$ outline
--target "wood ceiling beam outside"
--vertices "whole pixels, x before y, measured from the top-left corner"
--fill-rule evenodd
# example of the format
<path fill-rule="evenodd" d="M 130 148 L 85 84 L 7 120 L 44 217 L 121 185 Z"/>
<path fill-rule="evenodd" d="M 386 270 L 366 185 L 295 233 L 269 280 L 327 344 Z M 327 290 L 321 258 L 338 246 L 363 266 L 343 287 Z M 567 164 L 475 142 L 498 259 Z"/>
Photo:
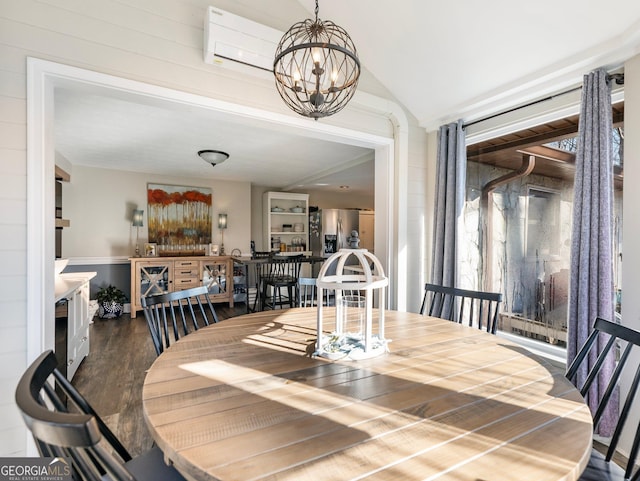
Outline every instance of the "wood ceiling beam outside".
<path fill-rule="evenodd" d="M 504 150 L 520 150 L 568 137 L 577 133 L 577 125 L 572 125 L 565 128 L 537 134 L 501 144 L 474 149 L 472 145 L 468 150 L 467 157 L 470 160 L 479 160 L 478 157 L 488 154 Z"/>
<path fill-rule="evenodd" d="M 489 145 L 486 143 L 481 143 L 474 146 L 470 146 L 467 151 L 467 159 L 474 161 L 482 161 L 479 157 L 504 150 L 523 150 L 533 146 L 539 146 L 542 144 L 564 139 L 576 135 L 578 130 L 577 116 L 569 120 L 571 123 L 565 127 L 559 128 L 553 128 L 546 132 L 534 132 L 533 135 L 525 136 L 515 140 L 493 145 Z M 614 109 L 613 114 L 613 126 L 617 127 L 623 124 L 624 116 L 624 109 Z"/>
<path fill-rule="evenodd" d="M 518 150 L 519 153 L 528 155 L 532 155 L 538 158 L 543 158 L 551 161 L 564 163 L 575 164 L 575 153 L 565 151 L 542 145 L 537 145 L 527 148 Z"/>

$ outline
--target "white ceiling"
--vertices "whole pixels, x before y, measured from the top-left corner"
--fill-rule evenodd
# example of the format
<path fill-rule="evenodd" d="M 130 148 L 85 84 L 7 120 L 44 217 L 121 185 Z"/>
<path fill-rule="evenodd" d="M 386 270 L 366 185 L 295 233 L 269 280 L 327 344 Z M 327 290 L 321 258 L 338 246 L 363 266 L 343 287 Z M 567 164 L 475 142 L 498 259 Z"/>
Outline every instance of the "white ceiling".
<path fill-rule="evenodd" d="M 581 83 L 583 75 L 596 67 L 618 67 L 624 60 L 640 52 L 640 2 L 636 0 L 622 0 L 608 3 L 598 0 L 538 0 L 529 2 L 508 0 L 460 0 L 453 2 L 430 0 L 320 0 L 320 16 L 334 21 L 345 28 L 354 40 L 362 64 L 426 127 L 435 128 L 447 120 L 462 118 L 468 120 Z M 313 0 L 303 0 L 311 9 Z"/>
<path fill-rule="evenodd" d="M 428 129 L 458 118 L 473 119 L 579 84 L 583 74 L 596 67 L 618 68 L 624 60 L 640 52 L 640 0 L 624 0 L 613 3 L 591 0 L 538 0 L 534 2 L 515 2 L 508 0 L 442 2 L 431 0 L 320 0 L 320 18 L 333 20 L 347 30 L 355 42 L 363 68 L 383 86 Z M 372 150 L 302 137 L 261 125 L 248 125 L 213 111 L 179 110 L 170 105 L 156 104 L 61 88 L 56 95 L 56 150 L 73 164 L 172 175 L 230 179 L 283 188 L 298 185 L 330 184 L 325 189 L 348 183 L 354 187 L 373 190 Z M 198 4 L 215 6 L 282 30 L 300 18 L 290 18 L 305 8 L 312 13 L 314 0 L 191 0 Z M 197 157 L 198 149 L 217 149 L 230 152 L 230 160 L 213 168 Z M 343 167 L 349 168 L 345 173 L 335 173 Z"/>
<path fill-rule="evenodd" d="M 292 187 L 321 190 L 338 189 L 340 185 L 350 185 L 350 191 L 373 191 L 373 153 L 371 149 L 295 135 L 285 130 L 277 130 L 266 123 L 259 124 L 213 110 L 188 108 L 166 101 L 117 97 L 111 96 L 102 89 L 97 93 L 81 89 L 57 88 L 55 98 L 55 135 L 56 151 L 74 165 L 79 165 L 144 173 L 149 172 L 171 176 L 248 181 L 254 184 L 281 188 Z M 228 160 L 214 167 L 198 157 L 197 152 L 206 149 L 223 150 L 231 155 Z"/>

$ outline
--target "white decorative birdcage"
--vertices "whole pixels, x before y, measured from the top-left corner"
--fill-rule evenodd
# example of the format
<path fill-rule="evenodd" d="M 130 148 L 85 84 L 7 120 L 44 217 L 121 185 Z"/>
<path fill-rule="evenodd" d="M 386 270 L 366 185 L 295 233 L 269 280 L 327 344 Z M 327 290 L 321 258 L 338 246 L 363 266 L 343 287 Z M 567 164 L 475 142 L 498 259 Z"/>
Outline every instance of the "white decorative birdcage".
<path fill-rule="evenodd" d="M 316 354 L 331 359 L 348 359 L 355 360 L 371 358 L 387 352 L 387 341 L 384 336 L 384 314 L 388 281 L 379 259 L 365 249 L 341 249 L 324 262 L 317 279 L 318 300 L 328 298 L 334 300 L 335 310 L 327 309 L 319 300 L 317 309 L 317 335 Z M 335 312 L 335 318 L 330 320 L 325 318 L 325 313 Z M 326 331 L 325 326 L 334 328 Z M 374 321 L 377 329 L 374 333 Z"/>

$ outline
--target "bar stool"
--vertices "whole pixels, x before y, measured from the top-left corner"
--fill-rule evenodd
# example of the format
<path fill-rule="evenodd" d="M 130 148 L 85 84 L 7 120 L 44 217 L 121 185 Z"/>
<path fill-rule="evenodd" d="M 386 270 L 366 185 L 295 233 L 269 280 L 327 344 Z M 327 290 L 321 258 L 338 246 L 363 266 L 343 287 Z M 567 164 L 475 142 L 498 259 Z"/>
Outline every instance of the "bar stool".
<path fill-rule="evenodd" d="M 278 306 L 282 307 L 287 304 L 291 308 L 295 307 L 297 293 L 298 279 L 301 265 L 302 255 L 294 256 L 272 257 L 270 261 L 260 265 L 261 269 L 262 297 L 262 309 L 267 308 L 274 309 Z M 269 302 L 268 289 L 272 290 L 271 302 Z M 286 289 L 287 294 L 283 297 L 283 289 Z"/>

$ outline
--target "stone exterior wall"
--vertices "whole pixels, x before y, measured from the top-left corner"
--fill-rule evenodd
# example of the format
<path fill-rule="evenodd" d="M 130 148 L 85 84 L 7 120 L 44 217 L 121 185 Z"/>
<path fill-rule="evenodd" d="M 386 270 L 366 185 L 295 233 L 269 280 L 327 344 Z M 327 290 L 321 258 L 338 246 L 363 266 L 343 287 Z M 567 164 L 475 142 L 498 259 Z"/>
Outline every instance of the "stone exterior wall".
<path fill-rule="evenodd" d="M 498 187 L 489 197 L 489 205 L 492 210 L 492 233 L 487 237 L 487 211 L 481 208 L 482 187 L 492 180 L 501 177 L 511 171 L 468 161 L 466 201 L 464 220 L 465 247 L 461 249 L 461 287 L 473 289 L 499 291 L 503 293 L 504 328 L 555 342 L 566 339 L 566 323 L 569 288 L 569 275 L 573 193 L 573 183 L 559 179 L 537 175 L 531 175 L 511 181 Z M 615 200 L 614 238 L 619 237 L 622 216 L 621 191 L 616 191 Z M 617 272 L 620 259 L 617 240 L 614 244 Z M 616 288 L 620 288 L 619 279 L 616 275 Z M 509 324 L 509 317 L 515 320 Z"/>

